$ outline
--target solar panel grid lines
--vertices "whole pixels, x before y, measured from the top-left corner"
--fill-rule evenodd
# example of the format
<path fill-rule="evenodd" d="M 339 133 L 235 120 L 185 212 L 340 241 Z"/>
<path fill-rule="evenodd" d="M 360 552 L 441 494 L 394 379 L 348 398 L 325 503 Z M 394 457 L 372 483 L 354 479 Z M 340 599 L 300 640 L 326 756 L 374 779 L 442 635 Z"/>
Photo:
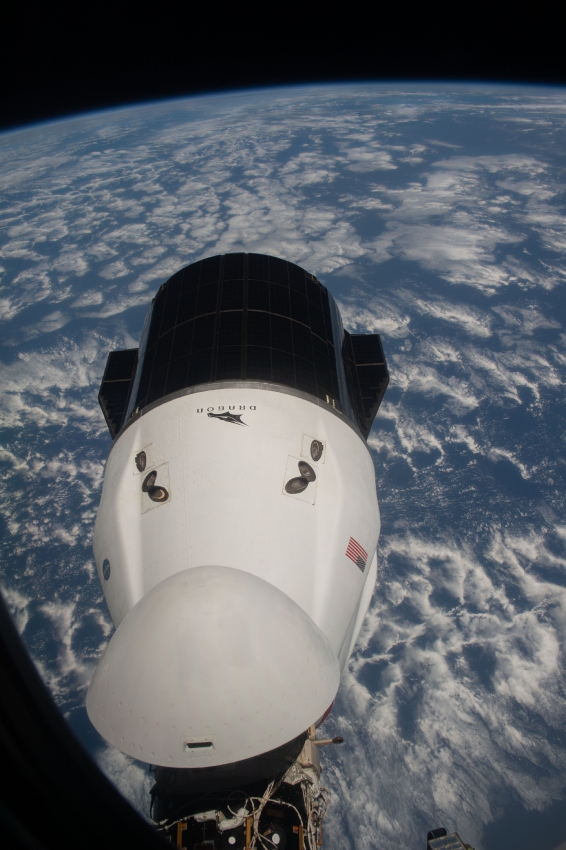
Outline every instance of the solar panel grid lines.
<path fill-rule="evenodd" d="M 339 386 L 337 357 L 344 358 L 355 415 L 362 432 L 368 431 L 388 381 L 385 362 L 378 338 L 352 337 L 344 344 L 344 352 L 336 351 L 329 293 L 314 277 L 296 265 L 275 257 L 240 253 L 207 258 L 183 269 L 161 286 L 153 302 L 151 319 L 134 408 L 141 409 L 164 396 L 198 384 L 226 380 L 262 380 L 278 383 L 306 392 L 343 410 L 342 394 L 347 390 Z"/>
<path fill-rule="evenodd" d="M 224 269 L 225 257 L 222 255 L 218 257 L 218 263 L 215 267 L 217 271 L 213 284 L 206 284 L 206 286 L 211 285 L 214 287 L 214 299 L 210 294 L 210 308 L 214 307 L 214 328 L 211 337 L 212 354 L 210 366 L 210 371 L 208 380 L 214 380 L 218 362 L 220 311 L 223 273 Z M 199 304 L 200 298 L 201 287 L 199 286 Z"/>
<path fill-rule="evenodd" d="M 108 356 L 104 374 L 99 393 L 99 401 L 108 426 L 113 436 L 117 433 L 122 423 L 128 403 L 132 379 L 136 368 L 138 357 L 138 349 L 129 349 L 121 351 L 111 352 Z"/>

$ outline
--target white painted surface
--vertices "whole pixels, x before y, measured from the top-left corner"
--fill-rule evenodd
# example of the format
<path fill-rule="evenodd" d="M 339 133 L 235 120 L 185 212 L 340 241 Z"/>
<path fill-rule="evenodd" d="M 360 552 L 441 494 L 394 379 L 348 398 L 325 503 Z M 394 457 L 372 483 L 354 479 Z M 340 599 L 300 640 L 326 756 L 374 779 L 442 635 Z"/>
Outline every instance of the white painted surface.
<path fill-rule="evenodd" d="M 109 456 L 94 538 L 95 559 L 115 626 L 154 588 L 177 573 L 215 564 L 254 575 L 285 594 L 322 631 L 343 671 L 361 625 L 361 610 L 369 604 L 377 571 L 369 569 L 377 544 L 380 526 L 373 463 L 364 443 L 346 423 L 322 407 L 292 395 L 249 387 L 231 387 L 194 393 L 158 406 L 130 426 L 118 440 Z M 305 434 L 324 443 L 323 458 L 317 463 L 305 457 L 316 473 L 316 481 L 305 490 L 306 499 L 287 495 L 284 488 L 290 458 L 301 459 L 305 454 Z M 170 501 L 142 512 L 141 484 L 148 471 L 167 466 Z M 365 574 L 344 554 L 351 536 L 369 553 Z M 134 457 L 139 450 L 151 446 L 151 462 L 142 475 L 135 474 Z M 207 413 L 238 413 L 245 424 L 241 425 L 209 417 Z M 101 567 L 107 557 L 112 569 L 108 582 L 102 578 Z M 324 712 L 326 705 L 292 734 L 298 734 Z M 222 642 L 227 627 L 220 624 L 218 635 Z M 149 677 L 144 686 L 152 689 Z"/>
<path fill-rule="evenodd" d="M 153 588 L 122 621 L 96 671 L 87 698 L 87 709 L 92 722 L 110 743 L 132 756 L 145 761 L 175 767 L 213 766 L 245 759 L 284 744 L 309 726 L 333 700 L 340 678 L 338 662 L 326 638 L 309 617 L 285 593 L 250 573 L 227 567 L 205 566 L 179 572 Z"/>

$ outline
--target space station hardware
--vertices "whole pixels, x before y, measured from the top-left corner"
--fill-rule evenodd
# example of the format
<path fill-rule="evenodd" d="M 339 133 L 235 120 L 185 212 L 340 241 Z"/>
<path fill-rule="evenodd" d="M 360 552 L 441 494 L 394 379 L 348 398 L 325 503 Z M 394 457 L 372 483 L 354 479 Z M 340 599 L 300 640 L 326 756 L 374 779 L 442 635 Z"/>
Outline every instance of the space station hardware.
<path fill-rule="evenodd" d="M 352 335 L 345 331 L 334 299 L 315 277 L 292 263 L 258 254 L 229 254 L 201 260 L 181 270 L 161 286 L 148 311 L 139 349 L 110 352 L 98 396 L 114 442 L 108 458 L 94 536 L 94 553 L 99 576 L 116 630 L 96 670 L 87 697 L 88 717 L 107 741 L 128 755 L 155 766 L 152 818 L 178 846 L 220 848 L 313 848 L 319 844 L 327 795 L 320 785 L 319 747 L 340 739 L 316 740 L 316 728 L 329 710 L 369 605 L 376 580 L 380 521 L 373 461 L 366 441 L 389 380 L 379 334 Z"/>
<path fill-rule="evenodd" d="M 444 826 L 436 829 L 429 831 L 427 837 L 427 850 L 475 850 L 470 845 L 463 842 L 458 833 L 448 834 Z"/>

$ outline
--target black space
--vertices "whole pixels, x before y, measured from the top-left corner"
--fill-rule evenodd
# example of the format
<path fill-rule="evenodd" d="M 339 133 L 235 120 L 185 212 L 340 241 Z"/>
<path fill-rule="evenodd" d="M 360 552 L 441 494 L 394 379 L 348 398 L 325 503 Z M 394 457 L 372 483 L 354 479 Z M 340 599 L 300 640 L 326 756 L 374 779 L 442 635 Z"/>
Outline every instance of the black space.
<path fill-rule="evenodd" d="M 566 84 L 566 65 L 560 40 L 561 26 L 548 10 L 530 11 L 528 18 L 510 10 L 508 16 L 469 5 L 448 11 L 414 13 L 413 6 L 385 5 L 302 6 L 276 5 L 265 7 L 205 4 L 123 4 L 105 5 L 27 2 L 20 0 L 2 14 L 2 48 L 0 52 L 0 128 L 8 128 L 85 111 L 192 94 L 304 82 L 426 80 L 524 82 L 551 84 Z"/>

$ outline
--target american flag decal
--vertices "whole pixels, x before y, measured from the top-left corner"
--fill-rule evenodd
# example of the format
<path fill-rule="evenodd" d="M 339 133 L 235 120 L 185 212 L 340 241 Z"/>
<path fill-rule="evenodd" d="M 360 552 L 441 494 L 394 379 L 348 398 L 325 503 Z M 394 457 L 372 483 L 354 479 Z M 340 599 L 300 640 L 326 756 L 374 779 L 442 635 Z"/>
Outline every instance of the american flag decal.
<path fill-rule="evenodd" d="M 347 549 L 345 554 L 349 558 L 356 564 L 363 573 L 365 569 L 368 557 L 367 553 L 354 538 L 350 537 Z"/>

